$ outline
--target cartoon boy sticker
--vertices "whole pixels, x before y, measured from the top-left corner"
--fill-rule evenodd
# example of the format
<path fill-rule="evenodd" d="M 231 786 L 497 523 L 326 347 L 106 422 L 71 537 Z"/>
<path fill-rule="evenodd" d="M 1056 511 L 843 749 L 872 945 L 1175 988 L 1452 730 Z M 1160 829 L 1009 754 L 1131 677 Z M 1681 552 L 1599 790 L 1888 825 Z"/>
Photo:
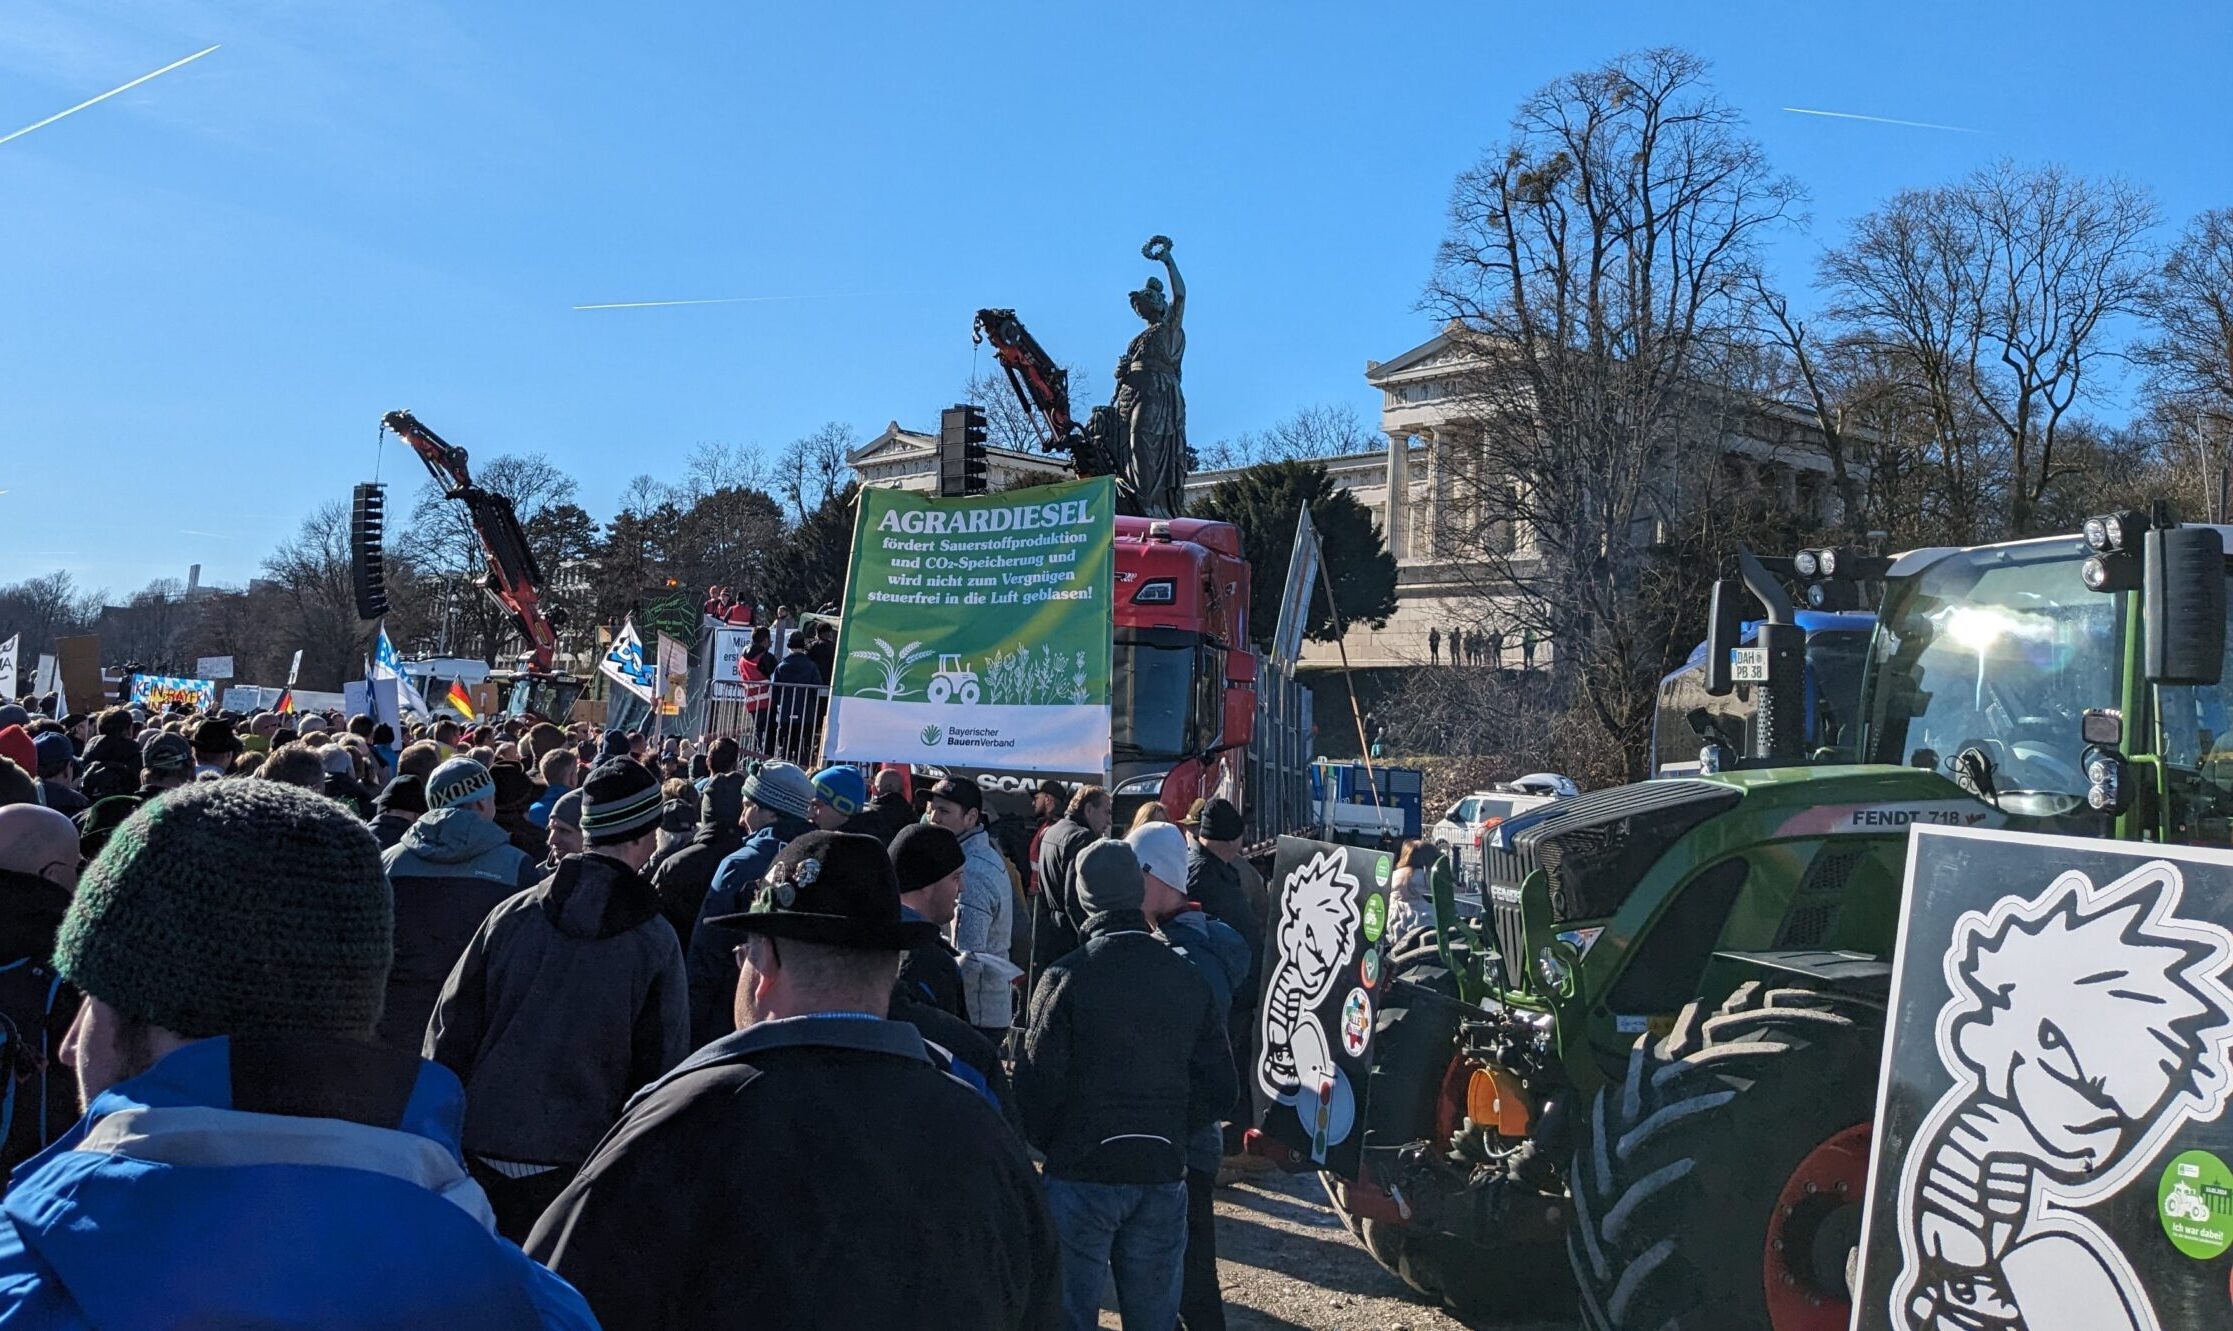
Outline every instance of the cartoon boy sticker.
<path fill-rule="evenodd" d="M 1316 1010 L 1329 995 L 1356 950 L 1361 925 L 1356 878 L 1347 871 L 1347 852 L 1334 850 L 1315 854 L 1288 876 L 1274 937 L 1277 955 L 1264 1002 L 1262 1051 L 1258 1068 L 1259 1085 L 1274 1099 L 1291 1100 L 1301 1087 L 1317 1087 L 1333 1071 L 1331 1043 Z"/>
<path fill-rule="evenodd" d="M 2035 899 L 2009 898 L 1958 920 L 1944 966 L 1951 996 L 1936 1024 L 1937 1052 L 1956 1081 L 1925 1118 L 1899 1181 L 1903 1269 L 1892 1287 L 1892 1324 L 1915 1331 L 2153 1331 L 2158 1322 L 2131 1264 L 2112 1238 L 2080 1212 L 2132 1183 L 2181 1125 L 2218 1114 L 2232 1085 L 2233 993 L 2225 979 L 2233 938 L 2216 925 L 2175 916 L 2183 880 L 2176 865 L 2159 860 L 2098 888 L 2082 872 L 2065 873 Z"/>

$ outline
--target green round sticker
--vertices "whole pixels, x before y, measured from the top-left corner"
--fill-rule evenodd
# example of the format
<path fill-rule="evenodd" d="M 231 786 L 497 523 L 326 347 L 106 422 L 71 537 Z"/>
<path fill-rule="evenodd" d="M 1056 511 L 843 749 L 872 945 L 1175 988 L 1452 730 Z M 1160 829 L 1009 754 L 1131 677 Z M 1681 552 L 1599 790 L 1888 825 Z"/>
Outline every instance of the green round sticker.
<path fill-rule="evenodd" d="M 1367 897 L 1364 903 L 1362 921 L 1364 937 L 1368 943 L 1376 943 L 1380 940 L 1386 924 L 1387 905 L 1385 896 L 1375 894 Z"/>
<path fill-rule="evenodd" d="M 1386 853 L 1378 855 L 1375 866 L 1375 881 L 1378 886 L 1385 887 L 1390 883 L 1392 875 L 1392 857 Z"/>
<path fill-rule="evenodd" d="M 2170 1160 L 2159 1181 L 2158 1200 L 2159 1218 L 2167 1236 L 2178 1250 L 2192 1258 L 2210 1260 L 2233 1248 L 2233 1172 L 2213 1153 L 2192 1149 Z"/>

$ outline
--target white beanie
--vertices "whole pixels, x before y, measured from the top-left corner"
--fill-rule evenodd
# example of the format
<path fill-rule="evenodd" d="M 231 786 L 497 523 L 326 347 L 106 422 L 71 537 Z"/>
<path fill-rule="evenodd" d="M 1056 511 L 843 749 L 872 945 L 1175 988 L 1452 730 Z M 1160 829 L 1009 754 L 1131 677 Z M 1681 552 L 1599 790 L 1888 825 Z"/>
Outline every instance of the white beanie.
<path fill-rule="evenodd" d="M 1175 890 L 1183 892 L 1187 881 L 1187 844 L 1183 833 L 1176 825 L 1165 822 L 1154 822 L 1136 828 L 1124 839 L 1132 849 L 1144 873 L 1151 875 Z"/>

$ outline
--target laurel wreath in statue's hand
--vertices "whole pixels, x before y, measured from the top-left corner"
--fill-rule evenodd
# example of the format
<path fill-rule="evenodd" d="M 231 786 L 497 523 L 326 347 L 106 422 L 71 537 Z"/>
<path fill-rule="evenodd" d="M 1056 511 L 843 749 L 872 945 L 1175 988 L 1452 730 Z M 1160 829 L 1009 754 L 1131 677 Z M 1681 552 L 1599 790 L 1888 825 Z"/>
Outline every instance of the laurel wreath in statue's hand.
<path fill-rule="evenodd" d="M 1142 256 L 1151 261 L 1162 261 L 1168 258 L 1172 250 L 1172 242 L 1168 236 L 1157 235 L 1150 238 L 1142 247 Z"/>

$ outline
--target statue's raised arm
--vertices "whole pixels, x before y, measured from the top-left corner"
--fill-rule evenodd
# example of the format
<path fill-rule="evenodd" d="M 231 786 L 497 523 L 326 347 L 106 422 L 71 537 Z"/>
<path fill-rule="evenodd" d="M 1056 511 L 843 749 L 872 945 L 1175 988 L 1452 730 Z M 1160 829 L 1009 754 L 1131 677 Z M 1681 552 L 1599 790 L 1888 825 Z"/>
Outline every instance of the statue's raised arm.
<path fill-rule="evenodd" d="M 1168 320 L 1174 326 L 1181 325 L 1185 302 L 1185 285 L 1172 257 L 1173 244 L 1168 236 L 1157 235 L 1150 238 L 1142 247 L 1143 256 L 1150 260 L 1162 263 L 1169 277 L 1171 294 Z"/>

